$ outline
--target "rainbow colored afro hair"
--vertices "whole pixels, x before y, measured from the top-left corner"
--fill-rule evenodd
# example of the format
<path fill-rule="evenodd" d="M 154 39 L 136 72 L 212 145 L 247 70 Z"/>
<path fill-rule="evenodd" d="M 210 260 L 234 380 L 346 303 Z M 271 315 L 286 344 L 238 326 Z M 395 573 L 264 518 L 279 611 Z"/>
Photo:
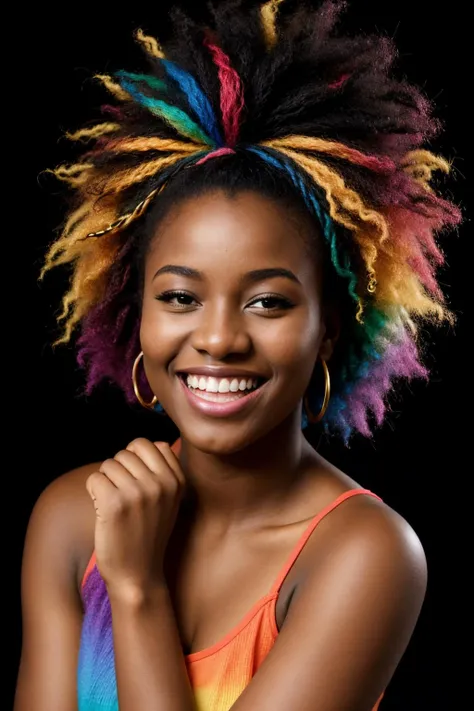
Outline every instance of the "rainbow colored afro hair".
<path fill-rule="evenodd" d="M 91 144 L 77 163 L 59 166 L 53 173 L 75 190 L 75 202 L 58 239 L 50 246 L 42 273 L 57 265 L 71 264 L 72 276 L 59 318 L 64 327 L 59 342 L 67 342 L 79 327 L 78 358 L 87 373 L 87 392 L 103 379 L 117 383 L 133 401 L 131 369 L 139 350 L 140 291 L 136 257 L 150 233 L 150 214 L 156 214 L 168 191 L 188 174 L 201 190 L 248 167 L 248 175 L 273 174 L 275 182 L 294 194 L 317 224 L 327 252 L 330 272 L 347 295 L 343 334 L 331 364 L 332 396 L 323 421 L 326 431 L 340 433 L 346 442 L 354 431 L 370 437 L 373 425 L 383 423 L 388 395 L 399 378 L 427 377 L 427 370 L 421 362 L 420 328 L 427 322 L 453 321 L 435 275 L 444 258 L 435 238 L 440 231 L 461 221 L 458 208 L 435 193 L 430 183 L 434 171 L 449 172 L 450 164 L 423 147 L 440 131 L 429 102 L 415 86 L 392 76 L 396 52 L 390 40 L 380 36 L 342 36 L 335 27 L 345 3 L 330 0 L 313 9 L 303 2 L 229 0 L 210 4 L 212 19 L 202 23 L 177 7 L 171 12 L 172 36 L 161 43 L 139 30 L 135 36 L 145 50 L 150 68 L 144 73 L 123 70 L 98 77 L 115 101 L 102 107 L 103 121 L 68 135 L 71 140 Z M 308 393 L 313 412 L 318 412 L 318 396 Z M 251 187 L 258 189 L 258 176 Z"/>

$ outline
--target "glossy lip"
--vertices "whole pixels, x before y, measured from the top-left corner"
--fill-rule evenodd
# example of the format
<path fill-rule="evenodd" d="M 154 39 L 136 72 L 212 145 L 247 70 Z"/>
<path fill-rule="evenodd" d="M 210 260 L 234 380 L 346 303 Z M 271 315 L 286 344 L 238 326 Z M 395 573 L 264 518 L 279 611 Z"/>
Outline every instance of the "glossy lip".
<path fill-rule="evenodd" d="M 214 417 L 224 417 L 232 415 L 247 407 L 254 402 L 260 396 L 261 390 L 265 387 L 266 382 L 258 388 L 252 391 L 247 395 L 234 401 L 224 402 L 220 403 L 202 399 L 193 393 L 187 386 L 182 377 L 178 376 L 179 381 L 191 406 L 202 414 Z"/>

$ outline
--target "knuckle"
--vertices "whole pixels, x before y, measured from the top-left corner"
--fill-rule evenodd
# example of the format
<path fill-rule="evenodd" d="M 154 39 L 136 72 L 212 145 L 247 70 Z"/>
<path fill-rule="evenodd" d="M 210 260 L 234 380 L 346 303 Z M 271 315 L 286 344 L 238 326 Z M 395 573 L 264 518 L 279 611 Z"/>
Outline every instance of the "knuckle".
<path fill-rule="evenodd" d="M 121 451 L 117 452 L 114 458 L 114 460 L 119 461 L 119 462 L 124 459 L 130 454 L 125 450 L 119 450 Z"/>
<path fill-rule="evenodd" d="M 150 487 L 150 491 L 153 496 L 158 498 L 162 496 L 164 491 L 163 483 L 158 480 L 153 482 L 152 483 Z"/>
<path fill-rule="evenodd" d="M 170 477 L 163 481 L 159 482 L 158 499 L 165 499 L 170 498 L 174 499 L 177 495 L 179 490 L 179 486 L 177 482 L 174 477 Z"/>
<path fill-rule="evenodd" d="M 125 500 L 119 495 L 114 495 L 109 498 L 107 507 L 111 515 L 115 517 L 119 517 L 123 515 L 127 508 Z"/>
<path fill-rule="evenodd" d="M 145 446 L 146 446 L 147 439 L 143 437 L 139 437 L 132 440 L 132 442 L 127 446 L 136 448 L 135 447 L 139 448 Z"/>
<path fill-rule="evenodd" d="M 152 503 L 156 504 L 163 500 L 166 495 L 166 489 L 162 482 L 155 482 L 150 490 L 150 498 Z"/>
<path fill-rule="evenodd" d="M 128 495 L 128 499 L 132 505 L 137 506 L 143 505 L 147 499 L 145 491 L 140 487 L 135 485 L 130 488 Z"/>
<path fill-rule="evenodd" d="M 181 483 L 176 476 L 171 476 L 169 480 L 168 487 L 170 491 L 171 492 L 175 494 L 176 493 L 181 489 Z"/>

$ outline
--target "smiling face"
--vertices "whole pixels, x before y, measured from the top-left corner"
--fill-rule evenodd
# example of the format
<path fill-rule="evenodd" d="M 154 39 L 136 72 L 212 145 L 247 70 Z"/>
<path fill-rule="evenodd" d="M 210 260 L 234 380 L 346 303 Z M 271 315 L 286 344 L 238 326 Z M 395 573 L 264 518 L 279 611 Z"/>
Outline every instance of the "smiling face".
<path fill-rule="evenodd" d="M 286 421 L 289 427 L 300 426 L 301 402 L 319 354 L 328 360 L 333 344 L 322 304 L 322 264 L 308 249 L 308 225 L 272 200 L 249 190 L 232 196 L 218 190 L 183 201 L 174 207 L 160 224 L 152 241 L 145 261 L 142 313 L 140 336 L 146 374 L 153 391 L 186 440 L 202 451 L 229 453 L 243 449 Z M 211 381 L 211 386 L 232 390 L 222 395 L 200 394 L 199 386 L 204 386 L 202 368 L 216 369 L 218 376 L 225 376 L 229 384 Z M 258 378 L 248 389 L 242 391 L 243 381 Z M 185 377 L 195 372 L 197 380 Z"/>

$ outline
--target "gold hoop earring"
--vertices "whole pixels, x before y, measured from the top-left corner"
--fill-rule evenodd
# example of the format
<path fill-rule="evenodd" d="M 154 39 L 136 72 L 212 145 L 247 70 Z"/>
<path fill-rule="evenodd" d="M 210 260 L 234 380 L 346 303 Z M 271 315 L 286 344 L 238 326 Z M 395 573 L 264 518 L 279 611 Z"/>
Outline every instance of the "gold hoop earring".
<path fill-rule="evenodd" d="M 304 405 L 306 412 L 308 420 L 311 424 L 315 424 L 321 421 L 327 409 L 329 403 L 330 395 L 330 377 L 328 368 L 325 360 L 321 358 L 320 359 L 323 367 L 325 379 L 325 389 L 322 407 L 320 411 L 317 416 L 313 415 L 309 407 L 307 394 L 305 394 L 304 399 Z"/>
<path fill-rule="evenodd" d="M 137 374 L 139 363 L 143 356 L 143 351 L 141 351 L 135 360 L 133 365 L 132 374 L 132 380 L 134 392 L 140 404 L 144 407 L 148 409 L 154 409 L 154 408 L 158 401 L 154 394 L 152 401 L 148 403 L 144 401 L 139 391 L 137 381 Z"/>

